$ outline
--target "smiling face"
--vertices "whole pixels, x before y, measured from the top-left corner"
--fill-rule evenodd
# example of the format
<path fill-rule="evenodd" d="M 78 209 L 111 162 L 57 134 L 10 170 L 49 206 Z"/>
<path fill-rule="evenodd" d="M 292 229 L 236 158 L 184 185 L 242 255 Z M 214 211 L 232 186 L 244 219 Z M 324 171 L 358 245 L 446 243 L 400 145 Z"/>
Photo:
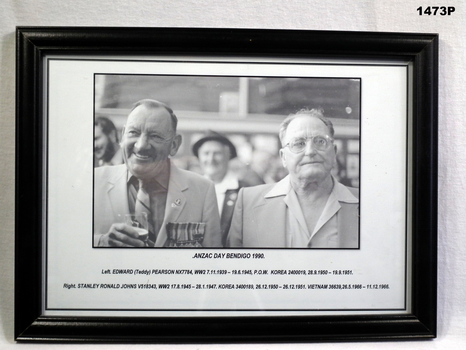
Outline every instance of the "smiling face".
<path fill-rule="evenodd" d="M 280 154 L 283 164 L 289 171 L 292 182 L 321 183 L 326 180 L 331 176 L 331 171 L 336 161 L 336 149 L 332 142 L 326 150 L 317 150 L 312 144 L 312 142 L 307 142 L 303 151 L 295 154 L 290 151 L 289 147 L 285 147 L 280 150 Z M 326 125 L 319 118 L 307 115 L 302 115 L 292 120 L 289 125 L 284 136 L 283 143 L 285 145 L 295 138 L 307 138 L 319 135 L 323 136 L 327 135 L 330 136 L 330 131 Z"/>
<path fill-rule="evenodd" d="M 217 141 L 205 141 L 200 147 L 198 151 L 198 155 L 201 168 L 204 174 L 214 182 L 221 182 L 226 174 L 228 170 L 228 165 L 230 157 L 230 153 L 228 147 L 221 143 Z"/>
<path fill-rule="evenodd" d="M 175 135 L 175 131 L 172 126 L 170 115 L 166 109 L 162 107 L 150 107 L 143 105 L 138 105 L 129 115 L 122 139 L 123 156 L 126 164 L 130 172 L 138 178 L 144 180 L 156 176 L 164 166 L 169 155 L 175 155 L 181 143 L 181 136 Z"/>

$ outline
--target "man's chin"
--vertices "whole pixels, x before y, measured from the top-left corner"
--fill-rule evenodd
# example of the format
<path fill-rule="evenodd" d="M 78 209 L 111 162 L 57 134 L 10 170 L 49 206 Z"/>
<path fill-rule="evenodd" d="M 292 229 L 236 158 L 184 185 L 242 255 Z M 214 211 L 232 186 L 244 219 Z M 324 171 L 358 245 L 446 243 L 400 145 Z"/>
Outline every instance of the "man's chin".
<path fill-rule="evenodd" d="M 157 161 L 143 162 L 136 160 L 131 159 L 128 163 L 128 168 L 132 174 L 138 178 L 143 179 L 151 177 L 155 175 L 162 170 L 163 165 L 166 162 L 161 161 Z"/>
<path fill-rule="evenodd" d="M 323 171 L 320 169 L 305 169 L 308 171 L 301 171 L 299 174 L 299 178 L 304 179 L 306 179 L 312 182 L 321 180 L 327 177 L 327 174 Z"/>
<path fill-rule="evenodd" d="M 215 176 L 216 176 L 221 173 L 218 168 L 205 168 L 204 170 L 204 174 L 210 177 Z"/>
<path fill-rule="evenodd" d="M 155 171 L 156 167 L 154 163 L 146 163 L 132 162 L 128 164 L 128 167 L 132 174 L 139 178 L 143 178 L 150 175 Z"/>

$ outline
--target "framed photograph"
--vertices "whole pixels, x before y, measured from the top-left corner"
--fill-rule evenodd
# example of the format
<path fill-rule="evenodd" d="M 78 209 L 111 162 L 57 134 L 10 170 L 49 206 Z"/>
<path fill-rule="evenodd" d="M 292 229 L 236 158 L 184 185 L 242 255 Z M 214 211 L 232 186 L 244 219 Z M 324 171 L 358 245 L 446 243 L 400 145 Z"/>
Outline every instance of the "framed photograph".
<path fill-rule="evenodd" d="M 437 229 L 437 114 L 438 34 L 236 29 L 18 27 L 17 32 L 16 206 L 15 333 L 16 341 L 202 343 L 352 341 L 384 339 L 427 339 L 436 337 Z"/>

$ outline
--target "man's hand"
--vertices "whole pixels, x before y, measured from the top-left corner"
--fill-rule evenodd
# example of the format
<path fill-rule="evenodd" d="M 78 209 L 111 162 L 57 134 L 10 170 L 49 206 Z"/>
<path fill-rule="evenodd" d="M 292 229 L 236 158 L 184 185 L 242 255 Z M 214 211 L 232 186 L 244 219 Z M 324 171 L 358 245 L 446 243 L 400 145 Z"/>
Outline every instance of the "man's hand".
<path fill-rule="evenodd" d="M 145 247 L 145 242 L 139 239 L 139 235 L 135 228 L 132 227 L 123 223 L 119 223 L 111 225 L 109 232 L 103 235 L 98 242 L 98 246 L 113 247 Z"/>

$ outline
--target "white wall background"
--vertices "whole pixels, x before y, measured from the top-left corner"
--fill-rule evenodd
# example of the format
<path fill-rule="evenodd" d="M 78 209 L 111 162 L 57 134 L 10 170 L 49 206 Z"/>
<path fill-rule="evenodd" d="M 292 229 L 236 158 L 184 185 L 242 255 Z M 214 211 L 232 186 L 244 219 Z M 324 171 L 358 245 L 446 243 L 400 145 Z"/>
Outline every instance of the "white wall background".
<path fill-rule="evenodd" d="M 125 26 L 255 28 L 372 31 L 422 32 L 440 33 L 439 114 L 439 259 L 438 302 L 438 337 L 435 341 L 367 343 L 321 344 L 203 345 L 154 346 L 148 345 L 99 345 L 101 349 L 155 348 L 166 349 L 225 349 L 236 348 L 267 349 L 368 349 L 457 349 L 466 348 L 466 216 L 466 120 L 466 98 L 463 90 L 466 82 L 466 0 L 451 0 L 440 2 L 421 0 L 245 0 L 82 0 L 1 0 L 0 8 L 0 263 L 0 349 L 21 348 L 42 349 L 46 348 L 89 349 L 97 345 L 14 344 L 13 335 L 14 230 L 15 105 L 15 26 Z M 419 16 L 416 10 L 420 5 L 455 6 L 457 11 L 450 16 Z"/>

